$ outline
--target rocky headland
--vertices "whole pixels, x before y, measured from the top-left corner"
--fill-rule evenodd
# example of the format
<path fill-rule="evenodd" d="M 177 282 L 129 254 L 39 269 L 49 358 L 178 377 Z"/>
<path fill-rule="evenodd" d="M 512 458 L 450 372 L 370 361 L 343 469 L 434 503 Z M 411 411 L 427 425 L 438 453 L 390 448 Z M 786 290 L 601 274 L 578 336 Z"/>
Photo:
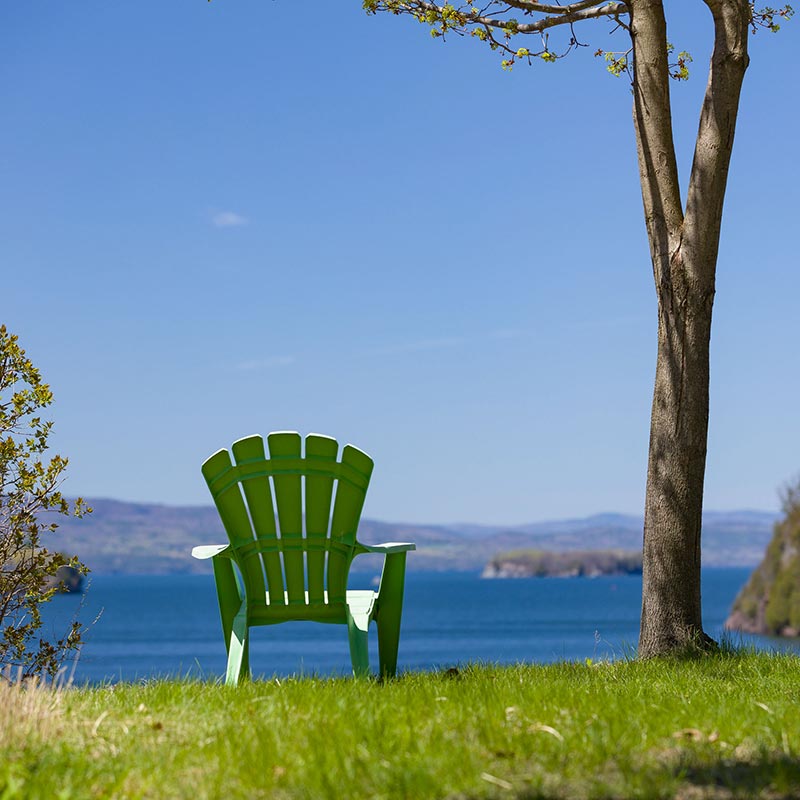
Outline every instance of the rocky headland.
<path fill-rule="evenodd" d="M 735 600 L 730 615 L 725 624 L 726 628 L 754 634 L 790 637 L 800 637 L 800 484 L 784 492 L 783 503 L 784 517 L 775 524 L 774 532 L 763 559 Z"/>

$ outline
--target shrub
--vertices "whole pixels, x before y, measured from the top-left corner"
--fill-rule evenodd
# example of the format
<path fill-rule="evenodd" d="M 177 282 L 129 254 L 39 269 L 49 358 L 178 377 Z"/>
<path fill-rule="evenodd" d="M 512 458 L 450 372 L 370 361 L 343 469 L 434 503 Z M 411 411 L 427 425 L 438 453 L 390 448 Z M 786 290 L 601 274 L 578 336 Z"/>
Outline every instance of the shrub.
<path fill-rule="evenodd" d="M 58 582 L 56 576 L 60 567 L 69 565 L 85 573 L 86 569 L 77 558 L 50 551 L 40 545 L 42 534 L 54 532 L 58 528 L 51 515 L 60 514 L 81 516 L 91 511 L 79 497 L 71 506 L 59 489 L 68 460 L 58 455 L 47 458 L 47 442 L 53 422 L 43 420 L 38 413 L 52 403 L 52 392 L 18 344 L 18 337 L 9 333 L 4 325 L 0 327 L 0 666 L 14 667 L 15 677 L 23 679 L 36 675 L 54 675 L 67 655 L 81 644 L 81 627 L 75 620 L 62 638 L 50 641 L 37 635 L 42 625 L 40 606 L 52 598 Z"/>

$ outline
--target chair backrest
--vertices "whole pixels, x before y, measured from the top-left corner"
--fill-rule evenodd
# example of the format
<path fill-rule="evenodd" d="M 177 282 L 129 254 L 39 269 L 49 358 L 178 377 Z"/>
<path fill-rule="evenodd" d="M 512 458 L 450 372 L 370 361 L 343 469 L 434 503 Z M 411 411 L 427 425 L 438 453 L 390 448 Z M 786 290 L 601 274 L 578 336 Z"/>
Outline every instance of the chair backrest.
<path fill-rule="evenodd" d="M 347 577 L 355 546 L 357 529 L 373 466 L 370 456 L 348 444 L 337 462 L 338 444 L 335 439 L 312 433 L 305 438 L 305 452 L 301 454 L 301 436 L 295 432 L 275 432 L 267 436 L 269 455 L 265 452 L 264 440 L 256 435 L 237 440 L 231 447 L 232 456 L 222 448 L 205 461 L 202 470 L 239 564 L 250 602 L 265 603 L 265 588 L 269 590 L 270 606 L 291 605 L 321 606 L 326 604 L 339 604 L 345 601 Z"/>

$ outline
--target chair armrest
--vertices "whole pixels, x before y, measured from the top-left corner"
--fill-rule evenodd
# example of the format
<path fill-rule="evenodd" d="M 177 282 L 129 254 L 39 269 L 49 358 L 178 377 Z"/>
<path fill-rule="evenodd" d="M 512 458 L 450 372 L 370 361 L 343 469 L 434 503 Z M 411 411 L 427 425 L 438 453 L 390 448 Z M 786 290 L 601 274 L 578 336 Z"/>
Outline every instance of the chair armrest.
<path fill-rule="evenodd" d="M 197 546 L 192 549 L 192 556 L 198 559 L 206 559 L 221 555 L 228 557 L 230 556 L 224 552 L 231 546 L 227 544 L 222 545 L 211 545 Z"/>
<path fill-rule="evenodd" d="M 386 543 L 371 545 L 366 545 L 359 543 L 358 546 L 361 552 L 366 553 L 389 554 L 416 550 L 416 545 L 412 543 L 388 542 Z"/>

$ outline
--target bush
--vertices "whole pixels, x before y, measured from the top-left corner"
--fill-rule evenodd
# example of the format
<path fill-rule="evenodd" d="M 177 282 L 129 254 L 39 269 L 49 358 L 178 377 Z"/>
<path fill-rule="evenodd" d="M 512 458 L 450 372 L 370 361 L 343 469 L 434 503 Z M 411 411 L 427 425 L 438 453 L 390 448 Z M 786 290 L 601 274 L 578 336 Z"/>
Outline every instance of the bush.
<path fill-rule="evenodd" d="M 18 344 L 18 337 L 11 335 L 3 324 L 0 328 L 0 667 L 14 667 L 15 677 L 25 679 L 34 675 L 55 675 L 67 655 L 81 645 L 81 628 L 76 620 L 60 639 L 49 641 L 37 635 L 42 623 L 40 606 L 52 598 L 56 590 L 58 569 L 67 564 L 83 573 L 87 571 L 77 558 L 50 551 L 40 545 L 41 534 L 56 531 L 57 523 L 41 519 L 54 514 L 82 516 L 91 511 L 79 497 L 71 506 L 59 489 L 68 460 L 58 455 L 46 458 L 47 442 L 53 422 L 42 420 L 38 412 L 52 402 L 52 392 Z"/>

